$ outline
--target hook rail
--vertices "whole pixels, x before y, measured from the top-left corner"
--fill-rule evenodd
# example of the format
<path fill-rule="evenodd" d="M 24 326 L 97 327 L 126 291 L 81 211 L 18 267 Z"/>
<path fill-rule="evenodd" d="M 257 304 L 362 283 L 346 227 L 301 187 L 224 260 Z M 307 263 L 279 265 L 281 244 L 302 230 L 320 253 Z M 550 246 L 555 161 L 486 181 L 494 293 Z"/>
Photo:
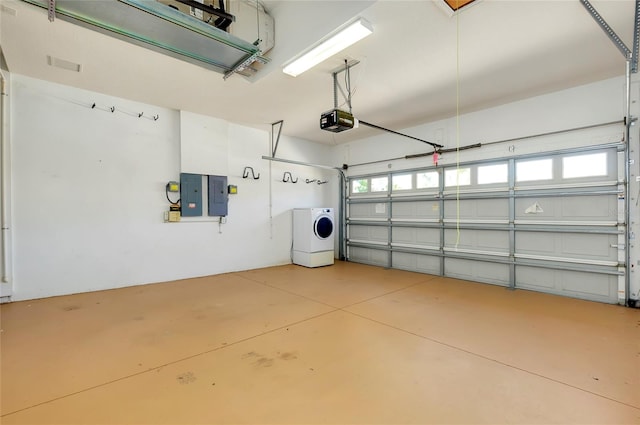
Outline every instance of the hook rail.
<path fill-rule="evenodd" d="M 145 115 L 144 111 L 142 112 L 135 112 L 135 113 L 124 111 L 126 110 L 119 109 L 118 111 L 132 116 L 136 116 L 139 118 L 144 118 L 155 121 L 159 120 L 159 114 L 151 115 Z M 116 110 L 116 106 L 104 107 L 99 107 L 96 102 L 94 102 L 88 106 L 92 109 L 96 109 L 100 110 L 109 111 L 113 114 Z"/>

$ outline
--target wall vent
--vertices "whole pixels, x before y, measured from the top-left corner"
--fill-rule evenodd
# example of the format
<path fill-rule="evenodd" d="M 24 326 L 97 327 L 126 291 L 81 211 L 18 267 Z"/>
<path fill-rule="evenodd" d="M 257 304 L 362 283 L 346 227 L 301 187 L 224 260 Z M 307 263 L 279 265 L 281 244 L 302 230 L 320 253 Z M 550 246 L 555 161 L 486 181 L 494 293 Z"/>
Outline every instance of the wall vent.
<path fill-rule="evenodd" d="M 76 72 L 81 72 L 82 68 L 81 64 L 76 63 L 48 55 L 47 56 L 47 61 L 48 65 L 57 67 L 63 69 Z"/>

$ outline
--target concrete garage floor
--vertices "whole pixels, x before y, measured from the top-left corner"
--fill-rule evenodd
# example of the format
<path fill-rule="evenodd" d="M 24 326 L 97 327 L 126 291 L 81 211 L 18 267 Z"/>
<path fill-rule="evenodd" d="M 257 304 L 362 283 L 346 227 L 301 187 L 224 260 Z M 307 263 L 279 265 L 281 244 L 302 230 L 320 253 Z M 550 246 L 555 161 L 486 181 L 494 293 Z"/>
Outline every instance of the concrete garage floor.
<path fill-rule="evenodd" d="M 342 262 L 315 270 L 292 265 L 180 281 L 1 305 L 1 422 L 5 424 L 104 423 L 112 424 L 281 423 L 361 423 L 640 423 L 640 311 L 619 307 L 408 272 Z"/>

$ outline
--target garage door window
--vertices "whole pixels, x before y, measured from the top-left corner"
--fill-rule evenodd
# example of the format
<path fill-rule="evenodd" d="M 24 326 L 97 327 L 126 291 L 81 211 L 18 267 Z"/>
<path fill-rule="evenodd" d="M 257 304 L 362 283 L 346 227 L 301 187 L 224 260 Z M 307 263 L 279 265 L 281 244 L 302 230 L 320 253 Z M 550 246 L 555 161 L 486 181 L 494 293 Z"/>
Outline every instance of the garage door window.
<path fill-rule="evenodd" d="M 516 164 L 516 181 L 518 182 L 542 180 L 549 180 L 553 178 L 553 163 L 552 159 L 543 159 L 541 160 L 534 160 L 518 162 Z"/>
<path fill-rule="evenodd" d="M 478 184 L 485 184 L 506 183 L 508 180 L 508 167 L 506 163 L 504 164 L 499 164 L 483 166 L 479 166 L 477 170 L 477 174 Z"/>
<path fill-rule="evenodd" d="M 460 168 L 458 169 L 449 169 L 445 171 L 445 186 L 461 186 L 470 185 L 471 179 L 471 172 L 470 168 Z"/>
<path fill-rule="evenodd" d="M 439 175 L 437 171 L 432 171 L 430 172 L 420 172 L 416 174 L 416 185 L 417 189 L 438 188 L 439 186 Z"/>
<path fill-rule="evenodd" d="M 376 178 L 372 178 L 371 181 L 371 192 L 384 192 L 388 191 L 389 180 L 388 177 L 380 177 Z"/>
<path fill-rule="evenodd" d="M 413 188 L 412 181 L 412 174 L 405 174 L 401 175 L 394 175 L 392 179 L 392 188 L 394 191 L 399 190 L 410 190 Z"/>
<path fill-rule="evenodd" d="M 563 178 L 575 178 L 597 176 L 607 176 L 607 153 L 601 153 L 562 157 L 562 170 Z"/>
<path fill-rule="evenodd" d="M 368 179 L 360 179 L 356 180 L 352 180 L 352 193 L 367 193 L 369 187 L 368 183 Z"/>

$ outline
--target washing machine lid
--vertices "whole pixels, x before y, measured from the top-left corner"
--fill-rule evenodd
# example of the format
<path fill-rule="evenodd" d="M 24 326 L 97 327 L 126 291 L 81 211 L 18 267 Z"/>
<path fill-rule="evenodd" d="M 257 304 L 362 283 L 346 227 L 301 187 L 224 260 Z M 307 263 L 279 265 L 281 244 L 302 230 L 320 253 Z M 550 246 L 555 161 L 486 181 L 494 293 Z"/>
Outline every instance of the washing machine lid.
<path fill-rule="evenodd" d="M 314 225 L 314 232 L 316 236 L 321 239 L 325 239 L 329 237 L 333 234 L 334 224 L 333 226 L 333 221 L 331 217 L 327 215 L 321 215 L 315 220 Z"/>

